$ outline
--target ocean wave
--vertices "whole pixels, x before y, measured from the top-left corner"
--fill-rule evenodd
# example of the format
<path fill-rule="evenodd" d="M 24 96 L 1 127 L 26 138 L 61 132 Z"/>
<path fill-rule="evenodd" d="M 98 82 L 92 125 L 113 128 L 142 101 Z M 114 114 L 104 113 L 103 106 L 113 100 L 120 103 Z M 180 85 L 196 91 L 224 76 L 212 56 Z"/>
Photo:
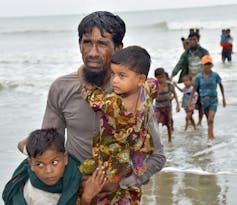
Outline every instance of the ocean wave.
<path fill-rule="evenodd" d="M 29 30 L 25 29 L 27 30 L 16 30 L 6 31 L 2 31 L 1 30 L 0 35 L 35 35 L 42 34 L 57 33 L 67 33 L 73 31 L 71 30 L 63 30 L 51 29 L 47 29 L 43 30 L 45 29 L 39 30 L 41 29 L 37 30 L 38 29 L 33 30 Z"/>
<path fill-rule="evenodd" d="M 50 83 L 49 81 L 36 81 L 36 80 L 29 82 L 20 81 L 14 80 L 16 81 L 4 81 L 0 82 L 0 91 L 2 90 L 6 90 L 10 91 L 15 90 L 23 91 L 27 92 L 31 90 L 31 91 L 40 90 L 38 89 L 48 90 Z"/>
<path fill-rule="evenodd" d="M 187 173 L 201 175 L 237 175 L 237 171 L 236 169 L 232 171 L 220 171 L 216 172 L 216 173 L 203 170 L 199 168 L 188 169 L 184 169 L 176 167 L 167 167 L 163 168 L 161 172 L 170 173 Z"/>
<path fill-rule="evenodd" d="M 155 29 L 172 30 L 187 30 L 191 28 L 208 29 L 208 30 L 215 29 L 231 28 L 237 28 L 237 20 L 235 19 L 232 19 L 228 20 L 195 20 L 175 21 L 163 21 L 155 23 L 147 24 L 147 23 L 136 27 L 143 28 L 151 28 Z"/>
<path fill-rule="evenodd" d="M 141 26 L 138 26 L 138 28 L 146 29 L 150 28 L 153 29 L 151 28 L 156 29 L 160 29 L 167 30 L 168 28 L 168 23 L 166 21 L 163 21 L 159 22 L 150 24 L 146 24 Z"/>

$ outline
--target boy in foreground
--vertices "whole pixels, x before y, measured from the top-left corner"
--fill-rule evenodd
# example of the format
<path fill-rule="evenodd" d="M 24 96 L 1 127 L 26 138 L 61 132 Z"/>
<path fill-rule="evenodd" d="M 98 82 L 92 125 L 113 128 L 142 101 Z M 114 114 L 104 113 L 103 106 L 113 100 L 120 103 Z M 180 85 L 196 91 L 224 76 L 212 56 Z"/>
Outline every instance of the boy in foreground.
<path fill-rule="evenodd" d="M 78 167 L 80 163 L 75 157 L 67 153 L 64 146 L 65 140 L 64 136 L 60 134 L 54 129 L 43 129 L 33 131 L 28 138 L 26 146 L 28 157 L 18 166 L 13 175 L 11 180 L 7 184 L 4 189 L 2 197 L 6 205 L 43 205 L 47 204 L 54 205 L 78 204 L 80 200 L 80 205 L 89 205 L 93 197 L 98 193 L 99 193 L 105 183 L 104 172 L 97 169 L 89 179 L 87 182 L 81 197 L 81 199 L 77 199 L 77 195 L 82 174 L 79 172 Z"/>

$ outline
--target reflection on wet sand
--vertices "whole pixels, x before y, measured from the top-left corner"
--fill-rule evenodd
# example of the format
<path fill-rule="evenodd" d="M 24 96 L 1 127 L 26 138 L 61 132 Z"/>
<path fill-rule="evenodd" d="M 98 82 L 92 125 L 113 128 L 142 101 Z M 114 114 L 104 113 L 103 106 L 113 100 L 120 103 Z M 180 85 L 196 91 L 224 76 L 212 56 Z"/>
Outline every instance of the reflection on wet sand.
<path fill-rule="evenodd" d="M 208 205 L 222 205 L 233 204 L 234 199 L 227 199 L 226 193 L 228 192 L 228 187 L 226 186 L 221 187 L 218 183 L 217 177 L 214 175 L 201 175 L 190 173 L 172 173 L 162 172 L 157 175 L 151 179 L 150 183 L 143 188 L 143 194 L 142 205 L 154 205 L 172 205 L 176 204 L 185 205 L 201 205 L 199 204 Z"/>

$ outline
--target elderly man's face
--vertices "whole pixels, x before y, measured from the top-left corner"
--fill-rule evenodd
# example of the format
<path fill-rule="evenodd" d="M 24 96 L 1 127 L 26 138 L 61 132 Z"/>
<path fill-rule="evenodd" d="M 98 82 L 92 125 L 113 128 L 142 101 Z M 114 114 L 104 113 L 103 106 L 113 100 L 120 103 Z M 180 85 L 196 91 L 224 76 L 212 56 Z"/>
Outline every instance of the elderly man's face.
<path fill-rule="evenodd" d="M 85 67 L 91 71 L 92 72 L 100 72 L 104 70 L 106 70 L 110 68 L 110 64 L 111 58 L 115 51 L 115 46 L 111 34 L 105 31 L 103 33 L 103 37 L 100 31 L 97 27 L 94 27 L 91 31 L 90 33 L 87 33 L 83 35 L 82 39 L 80 39 L 80 49 Z"/>

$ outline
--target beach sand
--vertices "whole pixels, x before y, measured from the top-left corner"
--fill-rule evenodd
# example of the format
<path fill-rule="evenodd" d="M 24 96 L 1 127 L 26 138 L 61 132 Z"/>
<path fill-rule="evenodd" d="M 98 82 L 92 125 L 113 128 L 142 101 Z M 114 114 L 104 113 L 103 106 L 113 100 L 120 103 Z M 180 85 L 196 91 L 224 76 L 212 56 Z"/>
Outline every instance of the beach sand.
<path fill-rule="evenodd" d="M 224 109 L 220 103 L 215 120 L 215 139 L 212 147 L 207 147 L 207 132 L 206 119 L 203 119 L 202 125 L 196 132 L 190 127 L 187 132 L 183 131 L 184 125 L 184 112 L 178 113 L 174 113 L 175 127 L 172 144 L 167 142 L 166 128 L 162 128 L 162 137 L 167 157 L 167 162 L 165 168 L 159 173 L 153 177 L 148 184 L 143 187 L 142 205 L 154 205 L 158 204 L 165 205 L 172 205 L 176 204 L 181 205 L 233 205 L 237 204 L 237 159 L 236 161 L 237 147 L 236 139 L 237 128 L 236 124 L 237 118 L 237 113 L 236 106 L 229 105 Z M 197 113 L 194 118 L 197 119 Z"/>

